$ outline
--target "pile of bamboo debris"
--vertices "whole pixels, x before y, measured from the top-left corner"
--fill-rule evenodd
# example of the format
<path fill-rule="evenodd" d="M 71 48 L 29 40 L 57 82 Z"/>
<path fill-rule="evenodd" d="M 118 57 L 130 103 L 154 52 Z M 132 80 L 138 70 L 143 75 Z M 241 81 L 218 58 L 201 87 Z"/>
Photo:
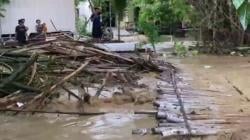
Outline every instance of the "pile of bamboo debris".
<path fill-rule="evenodd" d="M 57 37 L 56 39 L 49 41 L 33 43 L 21 48 L 15 48 L 4 50 L 6 51 L 1 50 L 0 61 L 0 109 L 43 109 L 57 94 L 57 89 L 63 89 L 81 101 L 84 101 L 84 97 L 80 97 L 69 91 L 66 87 L 67 84 L 78 84 L 86 87 L 89 84 L 98 83 L 100 86 L 95 96 L 99 96 L 107 82 L 119 83 L 134 83 L 138 77 L 136 73 L 151 71 L 159 72 L 163 71 L 153 62 L 139 57 L 124 57 L 118 54 L 109 52 L 99 48 L 92 44 L 89 44 L 85 42 L 76 41 L 67 37 Z"/>

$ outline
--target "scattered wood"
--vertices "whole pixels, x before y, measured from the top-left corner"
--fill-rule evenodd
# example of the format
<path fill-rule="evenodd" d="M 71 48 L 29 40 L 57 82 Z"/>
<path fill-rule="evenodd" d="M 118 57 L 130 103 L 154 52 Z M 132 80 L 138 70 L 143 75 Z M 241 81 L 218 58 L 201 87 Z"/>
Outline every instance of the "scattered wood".
<path fill-rule="evenodd" d="M 33 66 L 33 67 L 30 80 L 29 81 L 27 84 L 28 85 L 30 85 L 33 81 L 37 71 L 37 63 L 35 62 Z"/>
<path fill-rule="evenodd" d="M 157 114 L 157 119 L 166 119 L 168 122 L 173 123 L 183 123 L 184 121 L 183 116 L 177 115 L 172 113 L 162 112 L 159 111 Z"/>
<path fill-rule="evenodd" d="M 102 91 L 106 85 L 108 78 L 109 80 L 110 74 L 109 72 L 108 72 L 105 77 L 105 80 L 104 78 L 101 86 L 97 91 L 95 96 L 98 97 L 100 96 Z"/>
<path fill-rule="evenodd" d="M 29 51 L 33 50 L 42 49 L 49 47 L 50 47 L 50 44 L 46 44 L 44 45 L 35 47 L 31 47 L 19 49 L 17 50 L 11 51 L 11 53 L 17 54 Z M 48 41 L 47 43 L 49 43 Z"/>
<path fill-rule="evenodd" d="M 242 90 L 241 90 L 236 86 L 228 79 L 226 77 L 227 82 L 241 95 L 243 96 L 244 94 Z"/>
<path fill-rule="evenodd" d="M 135 86 L 138 78 L 138 73 L 150 71 L 155 72 L 161 71 L 161 68 L 157 67 L 157 63 L 152 60 L 145 60 L 141 58 L 137 58 L 122 56 L 120 54 L 107 51 L 98 47 L 93 44 L 83 41 L 77 41 L 63 32 L 58 31 L 58 34 L 49 41 L 45 41 L 35 42 L 27 45 L 22 48 L 12 48 L 0 51 L 0 61 L 11 67 L 13 71 L 7 74 L 0 73 L 2 77 L 0 81 L 0 97 L 6 97 L 18 90 L 23 91 L 18 96 L 18 100 L 27 103 L 23 107 L 19 108 L 20 110 L 30 108 L 43 108 L 57 96 L 61 95 L 56 93 L 58 90 L 63 89 L 82 103 L 83 97 L 75 94 L 69 90 L 65 85 L 69 84 L 78 86 L 82 83 L 87 86 L 85 87 L 87 96 L 88 92 L 88 87 L 98 84 L 103 80 L 99 88 L 95 86 L 97 89 L 96 96 L 99 96 L 107 84 L 129 84 Z M 152 114 L 149 112 L 137 112 L 141 114 Z M 11 106 L 0 106 L 0 108 L 7 108 Z M 20 69 L 17 67 L 21 65 Z M 26 92 L 31 94 L 27 95 Z M 14 97 L 18 95 L 13 95 Z"/>
<path fill-rule="evenodd" d="M 88 60 L 77 69 L 77 70 L 66 76 L 57 83 L 55 84 L 46 91 L 41 93 L 41 94 L 35 97 L 34 98 L 31 102 L 32 103 L 37 102 L 35 101 L 39 101 L 40 104 L 37 105 L 37 107 L 41 108 L 44 106 L 40 103 L 43 103 L 45 99 L 52 95 L 53 95 L 53 91 L 58 87 L 62 85 L 69 80 L 78 74 L 90 63 L 91 59 Z"/>
<path fill-rule="evenodd" d="M 64 86 L 62 86 L 62 90 L 63 89 L 71 95 L 77 99 L 81 102 L 83 102 L 83 99 L 81 98 L 73 92 Z"/>
<path fill-rule="evenodd" d="M 88 116 L 103 115 L 104 115 L 110 112 L 74 112 L 58 111 L 53 111 L 37 110 L 31 110 L 15 109 L 0 109 L 0 112 L 13 112 L 17 113 L 15 112 L 24 113 L 30 113 L 34 114 L 32 113 L 48 114 L 60 114 L 73 115 Z M 139 114 L 152 115 L 147 113 L 147 112 L 131 112 L 131 114 Z"/>
<path fill-rule="evenodd" d="M 13 109 L 0 109 L 0 112 L 13 112 L 17 113 L 15 112 L 22 113 L 30 113 L 34 114 L 32 113 L 48 114 L 58 114 L 73 115 L 87 116 L 91 116 L 102 115 L 107 114 L 104 112 L 73 112 L 57 111 L 51 111 L 35 110 L 29 110 Z"/>
<path fill-rule="evenodd" d="M 153 111 L 155 110 L 151 111 L 136 111 L 135 114 L 149 115 L 156 115 L 157 113 L 157 111 Z"/>
<path fill-rule="evenodd" d="M 24 72 L 37 60 L 39 55 L 38 54 L 34 54 L 27 63 L 22 66 L 17 70 L 14 72 L 13 73 L 13 74 L 6 79 L 3 80 L 3 82 L 1 82 L 0 87 L 0 89 L 3 88 L 7 85 L 12 82 L 16 79 L 22 75 L 23 75 Z"/>
<path fill-rule="evenodd" d="M 161 134 L 164 138 L 164 139 L 183 136 L 188 137 L 203 136 L 205 136 L 214 135 L 218 133 L 214 131 L 209 132 L 208 130 L 191 130 L 191 134 L 187 129 L 183 128 L 178 128 L 180 129 L 175 129 L 163 130 L 161 133 Z"/>

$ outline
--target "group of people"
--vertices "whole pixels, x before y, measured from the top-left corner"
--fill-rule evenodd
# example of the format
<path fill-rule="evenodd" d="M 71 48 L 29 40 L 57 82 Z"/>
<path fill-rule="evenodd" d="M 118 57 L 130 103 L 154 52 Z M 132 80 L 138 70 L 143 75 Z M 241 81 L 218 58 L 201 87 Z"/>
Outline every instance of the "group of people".
<path fill-rule="evenodd" d="M 102 28 L 101 17 L 101 12 L 99 8 L 95 8 L 93 13 L 90 18 L 93 23 L 92 34 L 92 38 L 93 36 L 94 41 L 99 42 L 100 42 L 103 34 Z M 25 27 L 25 19 L 19 19 L 18 22 L 18 24 L 15 29 L 16 37 L 17 42 L 18 40 L 19 45 L 23 45 L 27 43 L 28 42 L 27 40 L 28 36 L 27 33 L 29 29 L 26 25 Z M 47 28 L 46 24 L 41 22 L 41 20 L 37 19 L 36 22 L 36 27 L 35 25 L 36 30 L 36 34 L 35 38 L 37 39 L 42 38 L 46 38 Z"/>
<path fill-rule="evenodd" d="M 17 42 L 18 40 L 19 45 L 22 45 L 27 44 L 28 40 L 27 42 L 28 35 L 27 33 L 29 29 L 26 25 L 25 27 L 25 19 L 19 19 L 18 22 L 18 24 L 15 29 L 16 37 Z M 42 24 L 41 20 L 37 19 L 36 22 L 36 27 L 35 25 L 36 31 L 36 35 L 37 33 L 36 37 L 38 38 L 42 36 L 45 36 L 47 32 L 47 27 L 45 23 Z"/>

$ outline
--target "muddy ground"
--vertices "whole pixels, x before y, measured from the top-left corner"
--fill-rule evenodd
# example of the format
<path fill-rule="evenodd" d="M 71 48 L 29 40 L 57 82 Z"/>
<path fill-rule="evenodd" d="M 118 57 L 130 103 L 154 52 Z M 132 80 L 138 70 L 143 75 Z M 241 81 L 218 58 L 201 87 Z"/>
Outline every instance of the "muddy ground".
<path fill-rule="evenodd" d="M 110 112 L 109 114 L 90 117 L 83 117 L 63 115 L 34 115 L 36 116 L 26 115 L 11 116 L 9 115 L 0 115 L 0 140 L 42 140 L 46 139 L 53 140 L 66 140 L 71 139 L 78 140 L 82 139 L 89 140 L 135 140 L 137 139 L 154 140 L 160 139 L 160 136 L 154 136 L 150 135 L 142 136 L 136 136 L 131 134 L 132 130 L 138 128 L 151 128 L 157 126 L 155 116 L 145 115 L 135 115 L 131 112 L 141 110 L 153 110 L 152 102 L 150 101 L 143 104 L 136 104 L 133 102 L 121 102 L 120 99 L 113 99 L 111 100 L 106 100 L 98 101 L 91 105 L 86 105 L 85 108 L 88 111 L 99 111 Z M 213 113 L 211 117 L 218 118 L 222 118 L 230 122 L 234 122 L 231 124 L 218 124 L 223 129 L 218 135 L 199 139 L 218 140 L 246 140 L 250 139 L 249 135 L 250 113 L 250 81 L 250 57 L 208 56 L 198 56 L 183 59 L 179 58 L 167 58 L 167 61 L 169 61 L 179 68 L 180 68 L 182 77 L 187 84 L 195 90 L 199 91 L 209 96 L 215 100 L 214 107 L 208 108 L 208 112 Z M 140 91 L 141 93 L 155 97 L 154 96 L 155 86 L 157 82 L 156 75 L 152 74 L 146 74 L 143 82 L 151 88 Z M 73 109 L 75 106 L 62 104 L 57 106 L 68 111 Z M 203 104 L 209 106 L 205 101 L 199 101 Z"/>

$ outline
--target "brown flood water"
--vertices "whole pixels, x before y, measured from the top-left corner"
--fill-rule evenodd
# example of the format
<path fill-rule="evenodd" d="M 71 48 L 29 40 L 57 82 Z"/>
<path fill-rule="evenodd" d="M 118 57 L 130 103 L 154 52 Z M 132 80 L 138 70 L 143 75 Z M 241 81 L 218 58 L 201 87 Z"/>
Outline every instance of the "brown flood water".
<path fill-rule="evenodd" d="M 111 113 L 110 114 L 98 116 L 90 117 L 66 116 L 67 115 L 56 116 L 51 115 L 43 116 L 16 116 L 0 115 L 0 140 L 78 140 L 135 140 L 139 139 L 148 140 L 157 140 L 161 138 L 158 136 L 133 136 L 131 133 L 133 129 L 140 128 L 151 128 L 156 126 L 156 124 L 154 116 L 135 115 L 127 113 Z M 196 57 L 192 57 L 183 59 L 176 59 L 176 58 L 169 60 L 178 66 L 187 77 L 186 78 L 191 80 L 190 83 L 195 89 L 218 91 L 222 93 L 232 94 L 236 99 L 232 98 L 232 101 L 227 101 L 231 104 L 250 104 L 242 100 L 247 97 L 250 99 L 250 57 L 232 57 L 224 56 L 226 57 L 208 56 L 200 56 Z M 220 108 L 220 110 L 224 110 L 224 112 L 233 113 L 237 113 L 240 108 L 226 109 Z M 244 93 L 244 95 L 239 95 L 228 82 L 229 81 Z M 247 110 L 243 113 L 250 114 L 250 109 Z M 210 138 L 214 140 L 218 138 Z M 123 110 L 126 112 L 126 108 Z"/>
<path fill-rule="evenodd" d="M 23 116 L 14 117 L 10 116 L 0 116 L 0 140 L 70 140 L 108 140 L 135 140 L 139 138 L 142 138 L 146 140 L 153 140 L 158 139 L 154 136 L 132 136 L 131 131 L 137 128 L 151 127 L 155 126 L 154 118 L 146 116 L 141 115 L 123 114 L 108 114 L 106 115 L 97 116 L 93 117 L 61 116 L 51 116 L 47 117 Z"/>
<path fill-rule="evenodd" d="M 218 108 L 211 110 L 213 114 L 217 117 L 225 118 L 225 116 L 236 116 L 234 117 L 227 117 L 226 120 L 230 122 L 238 122 L 235 124 L 233 123 L 225 125 L 223 124 L 220 125 L 227 129 L 234 134 L 232 137 L 217 137 L 212 139 L 221 140 L 250 140 L 250 131 L 249 127 L 250 121 L 250 82 L 250 57 L 223 56 L 199 56 L 195 57 L 191 57 L 183 59 L 171 59 L 170 61 L 180 68 L 187 80 L 191 87 L 202 92 L 206 91 L 207 95 L 211 96 L 218 96 L 214 98 L 216 102 L 215 106 Z M 206 100 L 202 103 L 206 104 Z M 244 131 L 244 134 L 240 133 Z"/>
<path fill-rule="evenodd" d="M 189 76 L 190 74 L 193 80 L 192 85 L 193 86 L 197 88 L 210 88 L 208 89 L 227 91 L 228 87 L 228 86 L 233 85 L 240 89 L 244 94 L 245 96 L 250 97 L 250 57 L 225 56 L 198 56 L 196 57 L 192 57 L 179 60 L 175 59 L 176 64 L 181 68 L 184 73 L 188 73 Z M 228 83 L 230 80 L 230 84 Z"/>

